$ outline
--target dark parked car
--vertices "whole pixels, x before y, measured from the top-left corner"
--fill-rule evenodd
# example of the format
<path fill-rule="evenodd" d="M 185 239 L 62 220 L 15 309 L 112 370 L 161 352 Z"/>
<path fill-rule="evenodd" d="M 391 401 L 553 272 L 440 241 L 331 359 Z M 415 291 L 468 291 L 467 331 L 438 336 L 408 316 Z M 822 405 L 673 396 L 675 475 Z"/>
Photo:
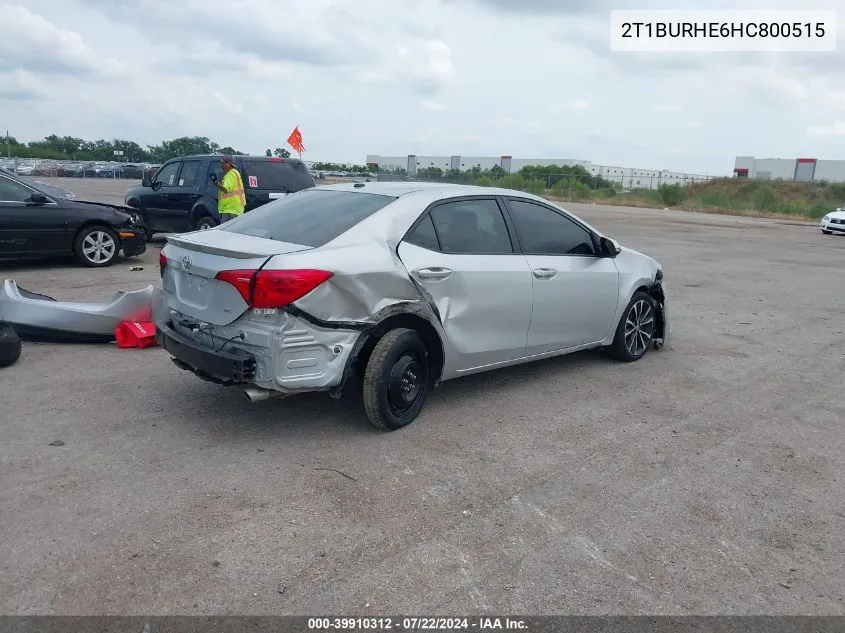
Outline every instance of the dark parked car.
<path fill-rule="evenodd" d="M 216 226 L 221 221 L 217 209 L 217 189 L 210 179 L 212 172 L 222 179 L 223 174 L 219 155 L 182 157 L 166 162 L 151 177 L 145 177 L 140 186 L 130 188 L 125 195 L 126 204 L 138 210 L 143 220 L 148 240 L 155 233 L 163 232 L 174 233 L 206 229 Z M 306 165 L 301 160 L 261 156 L 234 156 L 233 160 L 243 179 L 246 192 L 247 212 L 284 195 L 316 186 L 314 180 Z"/>
<path fill-rule="evenodd" d="M 111 265 L 122 250 L 125 256 L 141 255 L 146 249 L 146 240 L 136 212 L 128 208 L 99 203 L 74 200 L 56 195 L 31 181 L 27 182 L 5 171 L 0 171 L 0 259 L 10 259 L 51 256 L 74 255 L 81 264 L 91 267 L 103 267 Z"/>

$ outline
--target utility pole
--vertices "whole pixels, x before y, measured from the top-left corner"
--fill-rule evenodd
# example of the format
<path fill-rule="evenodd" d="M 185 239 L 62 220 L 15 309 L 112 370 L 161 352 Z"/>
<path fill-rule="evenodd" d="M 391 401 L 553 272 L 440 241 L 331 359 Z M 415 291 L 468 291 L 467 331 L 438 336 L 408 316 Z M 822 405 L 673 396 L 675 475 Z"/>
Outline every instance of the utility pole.
<path fill-rule="evenodd" d="M 7 157 L 7 158 L 11 158 L 10 153 L 10 139 L 8 129 L 6 131 Z"/>

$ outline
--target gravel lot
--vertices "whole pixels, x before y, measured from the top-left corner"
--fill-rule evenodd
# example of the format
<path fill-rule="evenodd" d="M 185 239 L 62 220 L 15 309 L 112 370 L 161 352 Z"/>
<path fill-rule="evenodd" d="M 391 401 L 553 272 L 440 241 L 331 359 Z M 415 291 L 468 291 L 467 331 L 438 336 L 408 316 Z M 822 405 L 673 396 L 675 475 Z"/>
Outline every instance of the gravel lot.
<path fill-rule="evenodd" d="M 0 482 L 0 612 L 7 614 L 467 614 L 480 612 L 550 614 L 845 614 L 845 433 L 843 282 L 845 239 L 820 235 L 816 226 L 614 207 L 570 205 L 571 209 L 622 242 L 663 260 L 671 304 L 672 340 L 667 347 L 630 366 L 585 353 L 446 383 L 434 394 L 420 420 L 389 435 L 372 430 L 354 393 L 337 403 L 323 394 L 249 404 L 237 390 L 224 390 L 176 368 L 161 349 L 119 350 L 115 346 L 26 344 L 20 362 L 0 372 Z M 143 257 L 91 272 L 66 262 L 0 264 L 0 276 L 62 299 L 88 300 L 157 282 L 158 240 Z M 63 181 L 81 197 L 121 202 L 128 182 Z"/>

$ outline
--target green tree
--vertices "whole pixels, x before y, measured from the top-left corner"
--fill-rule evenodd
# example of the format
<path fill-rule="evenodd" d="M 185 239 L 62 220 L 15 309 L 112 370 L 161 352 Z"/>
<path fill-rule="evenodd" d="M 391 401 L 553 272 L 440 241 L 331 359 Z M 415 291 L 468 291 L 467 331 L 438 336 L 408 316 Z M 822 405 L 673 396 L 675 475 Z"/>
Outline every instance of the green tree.
<path fill-rule="evenodd" d="M 277 147 L 273 152 L 274 156 L 282 158 L 290 158 L 291 154 L 290 151 L 285 148 L 281 147 Z"/>

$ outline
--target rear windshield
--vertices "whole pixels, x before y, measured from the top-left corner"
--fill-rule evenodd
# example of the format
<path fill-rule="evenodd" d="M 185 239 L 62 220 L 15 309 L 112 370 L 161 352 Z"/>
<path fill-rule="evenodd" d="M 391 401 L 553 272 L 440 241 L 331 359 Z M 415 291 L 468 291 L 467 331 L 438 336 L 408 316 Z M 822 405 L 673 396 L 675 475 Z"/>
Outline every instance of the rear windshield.
<path fill-rule="evenodd" d="M 395 197 L 365 193 L 325 190 L 310 188 L 257 207 L 231 223 L 222 224 L 220 228 L 226 231 L 312 247 L 319 247 L 331 241 L 395 200 Z"/>
<path fill-rule="evenodd" d="M 304 163 L 292 163 L 266 160 L 258 161 L 243 160 L 244 172 L 243 177 L 247 188 L 280 192 L 293 192 L 315 186 L 314 180 Z"/>

